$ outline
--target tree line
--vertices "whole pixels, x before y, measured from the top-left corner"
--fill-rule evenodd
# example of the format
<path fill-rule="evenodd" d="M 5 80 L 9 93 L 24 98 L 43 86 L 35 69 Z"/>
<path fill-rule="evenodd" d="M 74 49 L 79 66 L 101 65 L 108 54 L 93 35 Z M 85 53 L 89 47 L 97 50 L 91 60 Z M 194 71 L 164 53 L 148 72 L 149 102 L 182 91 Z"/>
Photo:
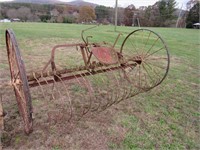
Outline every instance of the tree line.
<path fill-rule="evenodd" d="M 69 23 L 92 23 L 113 24 L 114 22 L 114 16 L 115 8 L 103 6 L 96 6 L 95 8 L 90 6 L 75 6 L 64 4 L 50 5 L 52 4 L 41 4 L 19 3 L 1 3 L 0 8 L 0 19 L 4 18 L 8 18 L 10 19 L 14 18 L 18 18 L 22 21 L 36 22 Z M 186 26 L 187 22 L 186 21 L 193 17 L 194 11 L 192 14 L 186 11 L 182 14 L 178 13 L 181 11 L 176 8 L 177 4 L 175 0 L 158 0 L 154 5 L 146 7 L 142 6 L 137 9 L 133 4 L 125 8 L 119 7 L 118 10 L 118 25 L 131 26 L 136 26 L 140 25 L 142 26 L 167 27 L 174 26 L 177 24 L 177 20 L 181 14 L 181 18 L 178 23 L 179 26 Z M 191 17 L 188 19 L 187 17 Z M 193 1 L 195 0 L 188 0 Z"/>

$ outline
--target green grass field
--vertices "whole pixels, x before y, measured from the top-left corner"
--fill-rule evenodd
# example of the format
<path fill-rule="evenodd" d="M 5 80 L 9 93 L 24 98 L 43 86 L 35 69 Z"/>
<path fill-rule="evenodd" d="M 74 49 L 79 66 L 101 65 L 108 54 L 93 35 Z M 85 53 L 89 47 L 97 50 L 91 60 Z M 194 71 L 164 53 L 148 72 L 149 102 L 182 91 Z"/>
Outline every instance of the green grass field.
<path fill-rule="evenodd" d="M 200 73 L 200 30 L 190 29 L 160 28 L 149 28 L 159 34 L 166 42 L 169 48 L 171 61 L 169 74 L 161 85 L 150 91 L 139 95 L 122 102 L 99 115 L 96 120 L 92 119 L 82 121 L 70 132 L 63 135 L 61 129 L 65 130 L 71 126 L 65 126 L 51 125 L 47 124 L 35 126 L 34 132 L 28 137 L 21 133 L 23 128 L 12 127 L 12 130 L 5 127 L 6 132 L 6 136 L 3 136 L 2 141 L 5 148 L 18 148 L 25 149 L 29 148 L 54 149 L 122 149 L 200 149 L 199 131 L 200 117 L 199 105 Z M 40 66 L 47 62 L 50 55 L 50 51 L 53 45 L 70 42 L 81 42 L 81 31 L 92 25 L 62 24 L 32 23 L 0 23 L 0 73 L 1 81 L 10 79 L 9 75 L 6 50 L 5 45 L 5 29 L 12 28 L 15 33 L 28 71 L 35 70 Z M 93 35 L 95 41 L 108 41 L 113 43 L 118 34 L 114 30 L 114 26 L 100 26 L 96 29 L 87 33 Z M 46 108 L 42 109 L 43 103 L 36 100 L 33 103 L 37 112 L 35 124 L 39 124 L 38 120 L 44 116 L 49 110 Z M 134 27 L 117 27 L 117 31 L 122 33 L 123 35 L 117 46 L 120 47 L 120 45 L 127 34 L 138 28 Z M 14 96 L 3 99 L 3 103 L 8 112 L 16 106 L 15 104 L 10 105 L 9 101 L 14 101 Z M 9 94 L 5 91 L 4 95 Z M 7 120 L 5 125 L 9 124 Z M 44 130 L 48 127 L 48 131 Z"/>

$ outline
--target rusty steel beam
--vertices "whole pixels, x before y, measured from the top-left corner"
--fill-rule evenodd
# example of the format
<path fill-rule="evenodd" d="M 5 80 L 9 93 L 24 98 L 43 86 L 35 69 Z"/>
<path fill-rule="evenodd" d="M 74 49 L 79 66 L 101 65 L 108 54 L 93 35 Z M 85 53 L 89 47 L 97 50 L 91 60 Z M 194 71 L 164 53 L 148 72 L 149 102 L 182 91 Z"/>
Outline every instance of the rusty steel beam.
<path fill-rule="evenodd" d="M 131 64 L 123 66 L 119 66 L 111 67 L 103 69 L 96 70 L 94 71 L 90 71 L 92 72 L 85 70 L 85 72 L 83 73 L 78 73 L 73 75 L 62 77 L 61 76 L 59 80 L 57 80 L 51 79 L 43 81 L 37 82 L 35 82 L 29 83 L 29 87 L 35 87 L 40 85 L 44 85 L 56 82 L 60 82 L 61 80 L 64 81 L 73 79 L 83 77 L 97 74 L 111 71 L 122 69 L 124 69 L 130 66 L 135 66 L 136 64 L 137 63 L 132 63 L 134 64 Z M 52 72 L 52 76 L 53 75 L 59 76 L 61 74 L 53 74 Z M 67 70 L 63 70 L 64 73 Z M 82 71 L 84 70 L 80 70 L 78 71 Z"/>
<path fill-rule="evenodd" d="M 34 72 L 28 75 L 27 78 L 29 82 L 32 81 L 34 81 L 36 77 L 38 80 L 39 78 L 44 77 L 54 76 L 56 73 L 56 75 L 60 75 L 68 73 L 70 73 L 78 71 L 83 71 L 89 69 L 94 69 L 95 66 L 96 68 L 104 66 L 104 65 L 99 63 L 94 66 L 90 66 L 88 67 L 86 66 L 82 66 L 75 68 L 67 69 L 67 68 L 60 70 L 56 70 L 55 72 L 53 71 L 37 72 Z"/>

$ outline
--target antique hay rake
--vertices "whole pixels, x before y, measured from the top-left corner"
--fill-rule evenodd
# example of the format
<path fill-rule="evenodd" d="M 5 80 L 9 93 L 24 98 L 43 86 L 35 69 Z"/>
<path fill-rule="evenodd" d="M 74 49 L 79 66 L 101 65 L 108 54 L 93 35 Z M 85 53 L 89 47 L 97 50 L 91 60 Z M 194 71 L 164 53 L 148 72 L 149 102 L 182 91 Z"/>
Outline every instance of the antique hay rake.
<path fill-rule="evenodd" d="M 106 42 L 97 43 L 91 42 L 92 36 L 84 36 L 85 30 L 83 30 L 81 34 L 83 42 L 82 43 L 57 45 L 53 47 L 50 59 L 41 71 L 33 72 L 27 74 L 14 33 L 10 28 L 6 32 L 6 44 L 11 76 L 11 83 L 14 89 L 19 111 L 23 119 L 25 132 L 28 134 L 32 131 L 33 127 L 32 115 L 33 109 L 29 87 L 30 88 L 39 86 L 45 98 L 51 97 L 55 98 L 56 94 L 61 93 L 59 89 L 65 92 L 64 96 L 60 95 L 66 102 L 63 106 L 67 110 L 63 113 L 67 116 L 68 121 L 75 119 L 77 120 L 89 112 L 98 111 L 102 111 L 114 104 L 118 103 L 123 100 L 134 96 L 140 93 L 148 91 L 157 86 L 164 80 L 168 73 L 170 60 L 167 46 L 161 37 L 153 31 L 146 29 L 139 29 L 132 32 L 126 37 L 122 43 L 121 48 L 115 48 L 121 34 L 118 35 L 113 45 Z M 55 60 L 55 53 L 61 49 L 63 54 L 72 48 L 76 49 L 70 54 L 74 56 L 67 60 L 65 66 L 60 69 Z M 45 95 L 43 86 L 53 84 L 51 92 Z M 63 50 L 64 47 L 67 50 Z"/>

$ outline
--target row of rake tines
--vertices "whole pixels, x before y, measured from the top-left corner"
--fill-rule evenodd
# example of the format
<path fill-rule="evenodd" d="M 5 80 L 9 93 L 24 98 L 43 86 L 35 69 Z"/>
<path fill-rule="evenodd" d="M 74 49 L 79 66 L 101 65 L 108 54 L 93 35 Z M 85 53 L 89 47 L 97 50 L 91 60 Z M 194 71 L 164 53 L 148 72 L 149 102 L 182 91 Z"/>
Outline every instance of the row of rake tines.
<path fill-rule="evenodd" d="M 54 76 L 50 76 L 47 78 L 42 76 L 38 79 L 33 72 L 33 75 L 40 88 L 34 88 L 32 92 L 32 96 L 36 98 L 37 97 L 44 98 L 46 102 L 46 105 L 52 104 L 57 106 L 53 106 L 57 109 L 61 110 L 62 114 L 69 122 L 73 120 L 76 121 L 80 120 L 82 117 L 91 112 L 101 112 L 105 110 L 111 106 L 136 95 L 143 91 L 137 87 L 133 77 L 129 76 L 129 74 L 125 74 L 124 68 L 120 68 L 117 70 L 112 70 L 107 67 L 108 71 L 102 73 L 86 75 L 86 72 L 82 71 L 79 77 L 76 76 L 76 72 L 69 73 L 69 74 L 75 78 L 66 81 L 62 80 L 61 76 L 54 74 Z M 45 81 L 47 85 L 41 85 L 39 81 Z M 52 79 L 54 83 L 49 83 L 47 79 Z M 101 67 L 102 71 L 106 67 Z M 93 73 L 96 72 L 94 68 Z"/>

